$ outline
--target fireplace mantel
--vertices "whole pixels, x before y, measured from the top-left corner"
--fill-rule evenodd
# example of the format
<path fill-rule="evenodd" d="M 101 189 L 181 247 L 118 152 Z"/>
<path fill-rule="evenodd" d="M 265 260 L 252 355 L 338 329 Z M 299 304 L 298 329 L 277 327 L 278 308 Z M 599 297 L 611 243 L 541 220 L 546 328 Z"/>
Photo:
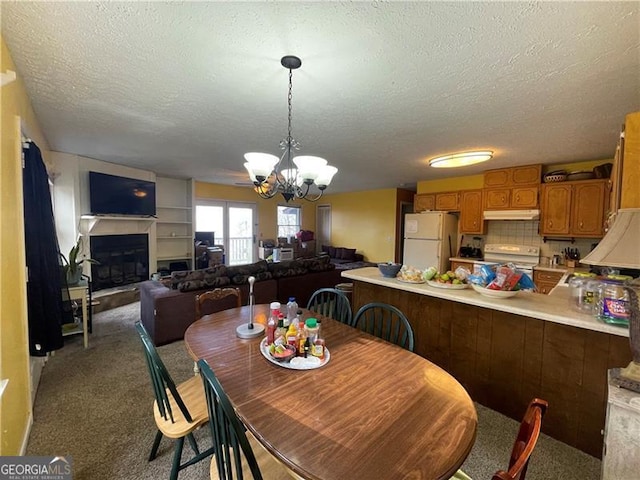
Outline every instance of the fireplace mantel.
<path fill-rule="evenodd" d="M 152 217 L 138 217 L 82 215 L 80 218 L 80 223 L 79 230 L 82 235 L 104 235 L 127 234 L 148 233 L 151 227 L 157 220 Z"/>

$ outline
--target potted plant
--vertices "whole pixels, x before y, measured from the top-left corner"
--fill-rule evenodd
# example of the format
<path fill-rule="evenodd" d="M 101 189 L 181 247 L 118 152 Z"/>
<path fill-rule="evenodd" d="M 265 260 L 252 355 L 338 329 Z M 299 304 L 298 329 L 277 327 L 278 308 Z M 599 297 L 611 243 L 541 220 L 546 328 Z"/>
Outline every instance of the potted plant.
<path fill-rule="evenodd" d="M 67 258 L 62 253 L 60 254 L 64 263 L 63 270 L 68 286 L 77 285 L 80 281 L 83 270 L 83 266 L 84 262 L 95 264 L 99 264 L 99 262 L 90 258 L 78 257 L 81 249 L 81 243 L 82 237 L 79 237 L 75 245 L 71 249 Z"/>

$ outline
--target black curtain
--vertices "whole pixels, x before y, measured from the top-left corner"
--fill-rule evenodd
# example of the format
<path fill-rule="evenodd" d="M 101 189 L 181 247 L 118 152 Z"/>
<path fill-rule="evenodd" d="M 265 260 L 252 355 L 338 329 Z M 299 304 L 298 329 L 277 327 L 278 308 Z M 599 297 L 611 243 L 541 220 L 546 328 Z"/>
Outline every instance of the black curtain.
<path fill-rule="evenodd" d="M 47 172 L 39 148 L 32 141 L 24 144 L 23 192 L 24 202 L 25 246 L 28 271 L 27 286 L 29 341 L 30 354 L 34 356 L 43 356 L 49 352 L 63 347 L 62 324 L 73 321 L 72 313 L 63 303 L 63 289 L 68 300 L 67 286 L 63 285 L 60 253 L 56 233 Z"/>

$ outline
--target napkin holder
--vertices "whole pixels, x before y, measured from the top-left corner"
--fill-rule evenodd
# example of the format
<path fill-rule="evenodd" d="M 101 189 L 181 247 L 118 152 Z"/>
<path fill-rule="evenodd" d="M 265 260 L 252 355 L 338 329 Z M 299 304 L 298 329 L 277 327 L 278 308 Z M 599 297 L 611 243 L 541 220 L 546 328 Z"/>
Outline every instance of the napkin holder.
<path fill-rule="evenodd" d="M 248 277 L 249 289 L 249 323 L 240 325 L 236 329 L 236 336 L 243 339 L 255 338 L 264 335 L 265 327 L 261 324 L 253 324 L 254 316 L 254 297 L 253 286 L 256 279 L 252 276 Z"/>

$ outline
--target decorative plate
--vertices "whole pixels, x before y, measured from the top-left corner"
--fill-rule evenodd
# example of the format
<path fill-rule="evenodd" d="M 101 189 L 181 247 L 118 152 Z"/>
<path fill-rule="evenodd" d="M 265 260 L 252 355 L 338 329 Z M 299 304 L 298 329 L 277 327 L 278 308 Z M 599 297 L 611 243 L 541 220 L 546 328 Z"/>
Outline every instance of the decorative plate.
<path fill-rule="evenodd" d="M 410 280 L 404 279 L 400 277 L 396 277 L 397 280 L 404 283 L 415 284 L 421 284 L 425 283 L 425 281 L 424 279 L 418 280 Z"/>
<path fill-rule="evenodd" d="M 442 283 L 435 281 L 430 280 L 426 282 L 428 283 L 428 285 L 436 288 L 449 289 L 459 290 L 468 288 L 468 284 L 456 284 Z"/>
<path fill-rule="evenodd" d="M 473 284 L 472 286 L 474 290 L 484 296 L 492 298 L 509 298 L 517 295 L 519 292 L 518 290 L 512 291 L 494 290 L 483 287 L 479 285 Z"/>
<path fill-rule="evenodd" d="M 284 368 L 296 370 L 308 370 L 320 368 L 328 363 L 330 359 L 330 351 L 325 346 L 325 354 L 324 359 L 321 360 L 316 357 L 294 357 L 288 362 L 276 360 L 270 353 L 266 343 L 266 338 L 263 338 L 260 344 L 260 350 L 263 356 L 270 362 Z"/>

